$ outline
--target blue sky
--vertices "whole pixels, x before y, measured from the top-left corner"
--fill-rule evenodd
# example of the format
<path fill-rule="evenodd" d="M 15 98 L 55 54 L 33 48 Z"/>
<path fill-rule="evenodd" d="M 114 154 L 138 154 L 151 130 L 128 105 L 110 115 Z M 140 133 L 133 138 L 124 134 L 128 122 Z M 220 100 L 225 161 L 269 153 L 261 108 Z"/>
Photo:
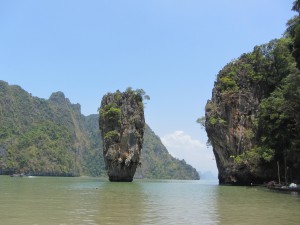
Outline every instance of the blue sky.
<path fill-rule="evenodd" d="M 201 171 L 210 170 L 217 172 L 211 149 L 205 147 L 206 137 L 205 131 L 195 122 L 197 118 L 203 116 L 206 102 L 211 96 L 214 81 L 219 70 L 242 53 L 251 51 L 255 45 L 266 43 L 272 39 L 281 37 L 288 19 L 295 15 L 291 10 L 293 0 L 122 0 L 42 0 L 17 0 L 15 1 L 0 1 L 0 80 L 19 85 L 35 96 L 48 99 L 52 92 L 61 91 L 74 103 L 81 103 L 82 113 L 86 115 L 96 113 L 103 94 L 117 90 L 124 90 L 128 87 L 143 88 L 152 99 L 147 103 L 145 114 L 146 121 L 156 134 L 160 136 L 171 154 L 178 158 L 183 158 Z"/>

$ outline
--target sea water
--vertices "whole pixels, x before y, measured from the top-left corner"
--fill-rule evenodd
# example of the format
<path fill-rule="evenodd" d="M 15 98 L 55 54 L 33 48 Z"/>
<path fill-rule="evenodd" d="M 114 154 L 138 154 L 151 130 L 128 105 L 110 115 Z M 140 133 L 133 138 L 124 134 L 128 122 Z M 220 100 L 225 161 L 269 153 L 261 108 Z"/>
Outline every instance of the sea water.
<path fill-rule="evenodd" d="M 131 183 L 111 183 L 107 179 L 91 178 L 66 178 L 44 177 L 16 177 L 0 176 L 0 224 L 7 225 L 45 225 L 102 224 L 120 224 L 124 225 L 145 224 L 218 224 L 222 225 L 245 224 L 276 224 L 280 225 L 293 224 L 300 224 L 300 196 L 294 193 L 290 194 L 277 193 L 260 187 L 243 187 L 219 186 L 217 181 L 147 180 L 135 180 Z"/>

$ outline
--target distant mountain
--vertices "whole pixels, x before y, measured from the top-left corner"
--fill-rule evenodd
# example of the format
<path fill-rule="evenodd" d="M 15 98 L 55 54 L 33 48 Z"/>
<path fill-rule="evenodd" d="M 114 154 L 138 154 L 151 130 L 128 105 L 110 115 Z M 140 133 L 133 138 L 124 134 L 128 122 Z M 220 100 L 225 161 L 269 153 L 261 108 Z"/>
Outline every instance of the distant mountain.
<path fill-rule="evenodd" d="M 160 139 L 151 129 L 148 125 L 146 125 L 144 137 L 144 141 L 142 153 L 141 158 L 142 166 L 137 169 L 136 176 L 151 178 L 177 179 L 200 179 L 198 174 L 196 170 L 191 165 L 187 164 L 184 160 L 180 160 L 175 158 L 169 154 L 166 148 L 162 143 Z"/>
<path fill-rule="evenodd" d="M 217 175 L 214 174 L 210 171 L 199 172 L 201 171 L 198 172 L 200 176 L 201 181 L 202 180 L 214 180 L 218 179 Z"/>
<path fill-rule="evenodd" d="M 85 116 L 81 114 L 81 106 L 78 104 L 73 104 L 66 98 L 62 92 L 53 93 L 48 100 L 36 97 L 34 97 L 20 87 L 15 85 L 10 85 L 0 80 L 0 174 L 19 173 L 27 173 L 35 175 L 66 176 L 77 176 L 81 175 L 100 176 L 106 176 L 105 167 L 102 152 L 102 142 L 98 125 L 98 115 L 93 115 Z M 142 164 L 136 173 L 136 177 L 141 178 L 186 179 L 199 179 L 199 176 L 195 169 L 189 165 L 183 160 L 176 159 L 170 155 L 159 139 L 150 128 L 146 126 L 141 160 Z"/>

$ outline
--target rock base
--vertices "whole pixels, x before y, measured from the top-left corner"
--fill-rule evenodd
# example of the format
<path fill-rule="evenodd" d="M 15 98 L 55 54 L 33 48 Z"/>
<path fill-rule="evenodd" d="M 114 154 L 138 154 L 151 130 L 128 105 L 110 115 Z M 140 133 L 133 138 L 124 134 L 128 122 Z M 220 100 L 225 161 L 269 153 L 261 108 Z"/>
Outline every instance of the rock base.
<path fill-rule="evenodd" d="M 133 180 L 134 179 L 129 177 L 127 178 L 113 177 L 109 177 L 109 181 L 114 182 L 132 182 Z"/>

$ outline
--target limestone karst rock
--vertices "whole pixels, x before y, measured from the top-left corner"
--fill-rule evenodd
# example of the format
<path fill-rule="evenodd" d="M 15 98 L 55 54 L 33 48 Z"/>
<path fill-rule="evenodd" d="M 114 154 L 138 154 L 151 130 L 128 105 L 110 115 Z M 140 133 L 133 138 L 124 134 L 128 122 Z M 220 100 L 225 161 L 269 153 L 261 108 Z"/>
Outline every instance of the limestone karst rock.
<path fill-rule="evenodd" d="M 276 167 L 269 160 L 265 160 L 265 153 L 254 151 L 260 147 L 260 135 L 262 131 L 259 121 L 259 107 L 262 100 L 271 93 L 274 89 L 266 80 L 258 78 L 261 72 L 256 68 L 260 65 L 258 59 L 253 56 L 258 56 L 266 58 L 270 58 L 270 64 L 277 66 L 275 61 L 272 59 L 273 53 L 275 46 L 273 41 L 268 44 L 256 47 L 252 53 L 244 54 L 238 59 L 227 64 L 219 73 L 212 92 L 212 98 L 207 102 L 205 110 L 206 112 L 206 121 L 205 125 L 209 140 L 213 148 L 219 173 L 219 180 L 220 184 L 250 185 L 252 183 L 261 183 L 276 178 Z M 270 70 L 265 70 L 264 76 L 269 76 Z"/>
<path fill-rule="evenodd" d="M 218 79 L 212 92 L 212 98 L 208 101 L 205 109 L 206 111 L 206 125 L 205 125 L 209 140 L 212 145 L 219 173 L 219 180 L 220 184 L 250 184 L 251 182 L 255 182 L 253 178 L 254 174 L 250 172 L 249 167 L 238 167 L 234 161 L 234 157 L 235 157 L 252 148 L 256 143 L 254 132 L 254 121 L 257 115 L 258 106 L 263 94 L 263 92 L 259 86 L 253 85 L 247 82 L 247 75 L 240 72 L 238 82 L 240 87 L 239 91 L 224 91 L 220 88 L 222 77 L 225 77 L 229 73 L 227 67 L 218 74 Z"/>
<path fill-rule="evenodd" d="M 299 143 L 300 131 L 299 124 L 299 95 L 293 93 L 298 93 L 299 71 L 295 66 L 296 64 L 291 52 L 289 39 L 282 38 L 254 48 L 252 52 L 242 55 L 225 66 L 219 73 L 212 92 L 212 98 L 207 102 L 205 110 L 205 126 L 209 140 L 213 148 L 219 173 L 219 184 L 229 184 L 242 185 L 261 184 L 272 180 L 288 182 L 299 179 L 300 164 Z"/>
<path fill-rule="evenodd" d="M 128 89 L 124 92 L 117 91 L 114 93 L 109 93 L 104 96 L 102 100 L 100 109 L 99 126 L 103 141 L 103 153 L 107 169 L 108 176 L 110 181 L 132 181 L 137 167 L 140 162 L 140 156 L 142 147 L 145 124 L 143 104 L 143 96 L 138 92 Z"/>

